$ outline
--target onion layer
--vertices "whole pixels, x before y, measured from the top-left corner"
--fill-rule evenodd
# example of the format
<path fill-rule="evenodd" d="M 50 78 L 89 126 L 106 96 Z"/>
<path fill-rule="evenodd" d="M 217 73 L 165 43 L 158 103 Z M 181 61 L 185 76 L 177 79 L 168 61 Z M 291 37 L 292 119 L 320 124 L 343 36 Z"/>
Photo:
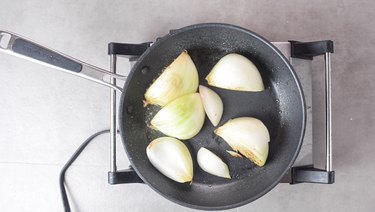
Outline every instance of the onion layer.
<path fill-rule="evenodd" d="M 207 149 L 202 147 L 203 148 L 200 148 L 197 154 L 197 158 L 198 164 L 203 170 L 213 175 L 225 178 L 231 178 L 227 164 L 226 164 L 216 155 Z"/>
<path fill-rule="evenodd" d="M 221 119 L 223 112 L 223 103 L 220 97 L 217 93 L 210 89 L 204 86 L 200 85 L 199 87 L 199 91 L 202 101 L 205 111 L 209 119 L 214 126 L 218 125 Z"/>
<path fill-rule="evenodd" d="M 226 150 L 226 152 L 230 154 L 232 156 L 238 158 L 243 158 L 243 156 L 237 152 L 229 150 Z"/>

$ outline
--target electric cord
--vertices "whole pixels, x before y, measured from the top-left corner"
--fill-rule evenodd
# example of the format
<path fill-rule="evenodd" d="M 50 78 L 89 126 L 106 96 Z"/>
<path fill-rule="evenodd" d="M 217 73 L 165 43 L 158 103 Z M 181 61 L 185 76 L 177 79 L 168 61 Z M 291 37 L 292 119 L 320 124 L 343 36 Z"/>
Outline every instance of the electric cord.
<path fill-rule="evenodd" d="M 70 206 L 65 187 L 64 182 L 65 184 L 65 173 L 86 147 L 88 144 L 98 136 L 110 132 L 110 130 L 103 130 L 92 135 L 83 142 L 69 159 L 62 169 L 60 173 L 59 180 L 60 191 L 62 199 L 64 210 L 66 212 L 71 212 Z"/>

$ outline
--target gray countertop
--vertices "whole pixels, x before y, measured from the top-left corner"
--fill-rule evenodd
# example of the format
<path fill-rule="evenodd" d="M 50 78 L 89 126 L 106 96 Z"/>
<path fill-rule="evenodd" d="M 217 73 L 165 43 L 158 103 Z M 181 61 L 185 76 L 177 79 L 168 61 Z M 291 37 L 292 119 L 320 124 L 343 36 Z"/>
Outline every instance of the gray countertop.
<path fill-rule="evenodd" d="M 277 1 L 200 1 L 196 0 L 182 1 L 102 1 L 66 0 L 62 1 L 40 0 L 14 0 L 0 2 L 0 28 L 15 32 L 87 62 L 103 68 L 109 67 L 109 58 L 107 54 L 107 43 L 112 41 L 132 43 L 151 41 L 172 29 L 203 22 L 224 22 L 247 28 L 260 34 L 272 41 L 300 40 L 307 41 L 330 39 L 335 41 L 332 69 L 333 91 L 333 166 L 336 173 L 336 183 L 332 185 L 319 185 L 307 184 L 295 185 L 281 184 L 255 202 L 229 211 L 375 211 L 375 184 L 372 180 L 375 176 L 374 141 L 375 121 L 375 70 L 375 1 L 365 1 L 308 1 L 292 0 L 283 2 Z M 0 211 L 62 211 L 58 182 L 59 171 L 68 158 L 84 139 L 95 132 L 109 127 L 109 89 L 80 78 L 4 54 L 0 52 Z M 109 135 L 103 135 L 93 142 L 67 173 L 67 185 L 74 211 L 193 211 L 168 201 L 145 185 L 108 185 L 106 176 L 109 166 Z M 322 57 L 313 61 L 313 98 L 322 100 L 313 102 L 313 108 L 322 113 L 323 98 L 322 87 L 324 83 L 323 78 Z M 129 164 L 123 151 L 119 149 L 119 167 L 125 169 Z M 129 64 L 125 60 L 121 61 L 122 73 L 129 71 Z M 314 127 L 323 124 L 323 116 L 314 120 Z M 316 140 L 323 140 L 323 134 L 314 135 Z"/>

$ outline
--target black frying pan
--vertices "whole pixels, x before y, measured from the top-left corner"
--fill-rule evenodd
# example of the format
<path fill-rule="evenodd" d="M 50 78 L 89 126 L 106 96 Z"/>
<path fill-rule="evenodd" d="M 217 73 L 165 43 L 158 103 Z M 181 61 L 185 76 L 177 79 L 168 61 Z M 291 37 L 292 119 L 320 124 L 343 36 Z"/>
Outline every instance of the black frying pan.
<path fill-rule="evenodd" d="M 281 53 L 269 42 L 255 33 L 235 26 L 223 24 L 199 24 L 176 30 L 165 36 L 157 41 L 143 53 L 131 71 L 126 81 L 121 98 L 119 110 L 119 119 L 121 136 L 130 162 L 143 181 L 160 194 L 172 201 L 187 207 L 210 210 L 227 209 L 237 207 L 253 201 L 266 193 L 276 186 L 291 166 L 298 154 L 303 138 L 305 126 L 305 110 L 303 93 L 297 77 L 291 66 Z M 224 105 L 224 114 L 219 126 L 232 118 L 247 116 L 255 117 L 263 121 L 269 130 L 271 137 L 268 159 L 264 167 L 258 167 L 246 159 L 233 158 L 224 151 L 231 148 L 220 138 L 215 136 L 213 132 L 215 128 L 207 119 L 200 133 L 193 138 L 184 142 L 189 148 L 193 156 L 194 164 L 194 176 L 192 184 L 183 184 L 177 183 L 165 177 L 153 167 L 147 158 L 145 150 L 150 141 L 162 135 L 148 127 L 150 118 L 147 114 L 155 114 L 160 108 L 155 106 L 143 107 L 144 93 L 156 77 L 162 72 L 163 68 L 172 62 L 183 50 L 187 50 L 197 67 L 200 78 L 200 84 L 208 85 L 204 79 L 210 70 L 219 59 L 225 55 L 232 52 L 242 54 L 251 60 L 260 70 L 266 89 L 261 92 L 236 92 L 212 87 L 222 98 Z M 10 41 L 5 50 L 6 51 L 38 60 L 68 72 L 87 78 L 116 89 L 121 90 L 101 80 L 103 75 L 115 75 L 76 60 L 68 56 L 47 49 L 13 34 L 0 31 L 0 35 L 10 35 Z M 202 171 L 198 166 L 196 160 L 196 153 L 200 147 L 205 147 L 213 151 L 228 163 L 232 176 L 230 180 L 213 176 Z"/>

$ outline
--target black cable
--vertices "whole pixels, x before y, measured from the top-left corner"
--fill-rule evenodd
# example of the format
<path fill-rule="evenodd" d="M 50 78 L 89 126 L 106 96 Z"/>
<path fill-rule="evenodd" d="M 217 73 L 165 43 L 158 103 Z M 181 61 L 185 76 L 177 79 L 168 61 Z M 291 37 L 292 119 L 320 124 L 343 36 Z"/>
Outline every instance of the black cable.
<path fill-rule="evenodd" d="M 69 159 L 62 169 L 60 173 L 59 179 L 59 183 L 62 200 L 65 212 L 71 212 L 71 211 L 68 198 L 66 193 L 65 184 L 64 186 L 65 180 L 65 174 L 67 170 L 78 157 L 85 148 L 93 139 L 102 134 L 110 132 L 110 130 L 103 130 L 92 135 L 84 141 Z"/>

